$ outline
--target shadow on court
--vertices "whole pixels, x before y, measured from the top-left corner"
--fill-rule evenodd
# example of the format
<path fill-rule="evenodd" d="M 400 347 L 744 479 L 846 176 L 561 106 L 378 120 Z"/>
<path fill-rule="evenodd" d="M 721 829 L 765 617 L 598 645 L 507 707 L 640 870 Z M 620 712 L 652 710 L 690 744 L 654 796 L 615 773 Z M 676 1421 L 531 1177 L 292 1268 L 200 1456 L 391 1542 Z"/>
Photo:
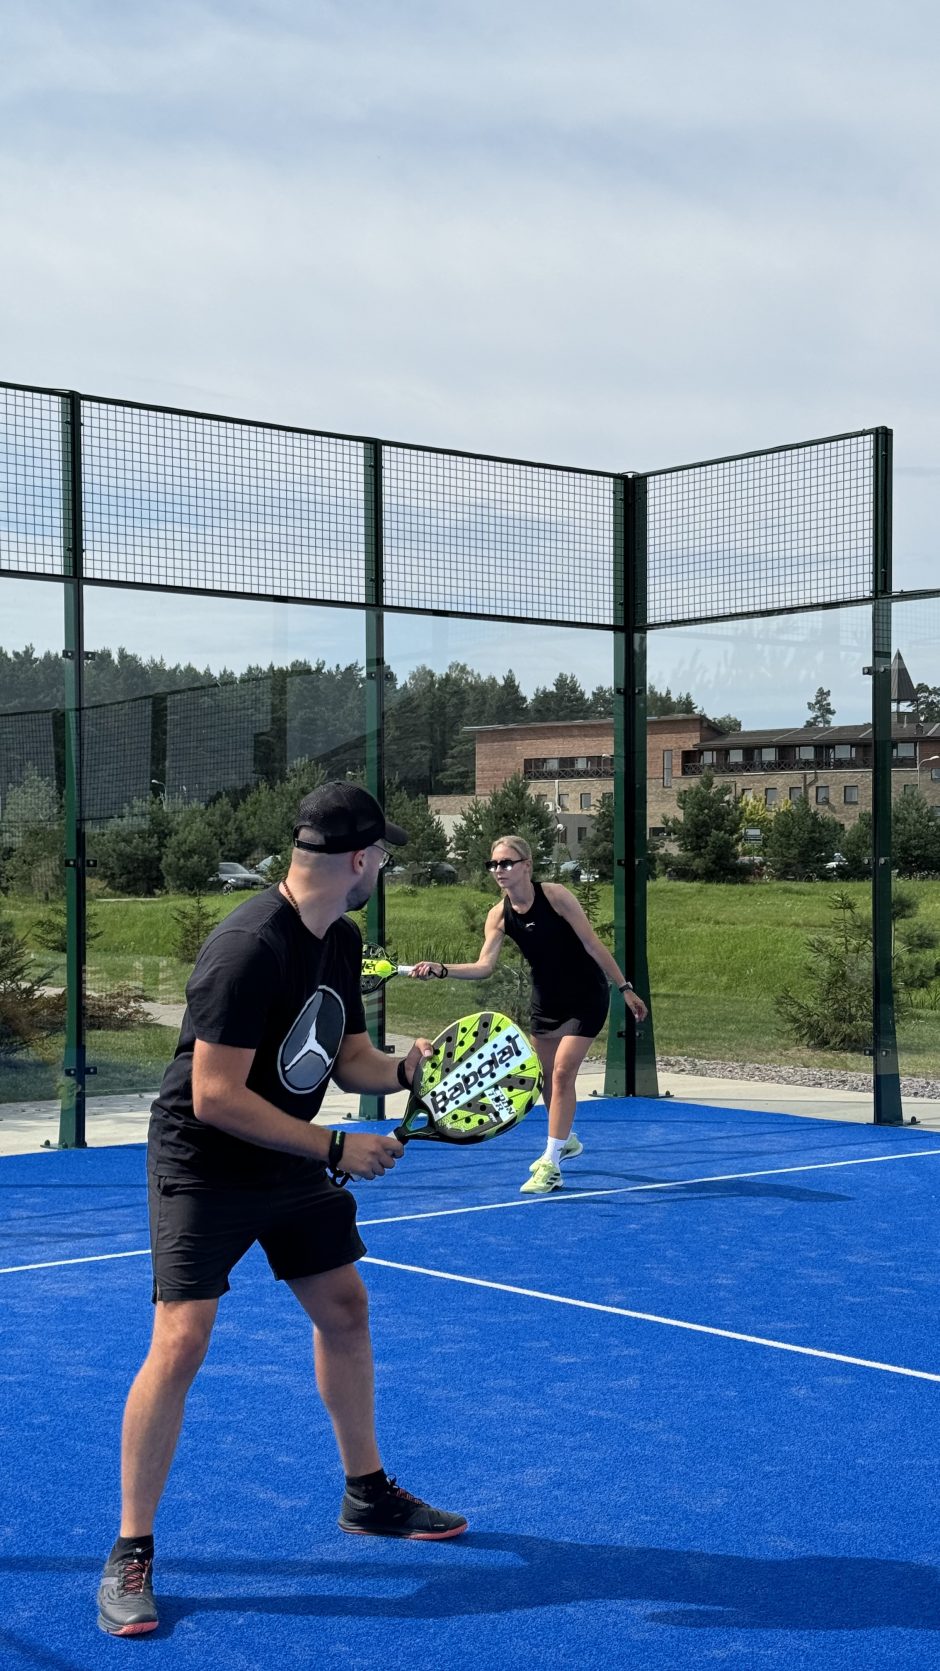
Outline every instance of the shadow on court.
<path fill-rule="evenodd" d="M 597 1204 L 630 1205 L 705 1200 L 714 1198 L 755 1199 L 776 1199 L 793 1201 L 827 1203 L 849 1201 L 855 1199 L 851 1195 L 758 1179 L 734 1179 L 685 1184 L 680 1179 L 663 1188 L 661 1179 L 627 1174 L 595 1172 L 585 1179 L 585 1188 L 568 1187 L 562 1192 L 572 1198 L 584 1195 L 590 1200 L 590 1190 L 616 1185 L 634 1185 L 634 1191 L 617 1198 L 593 1197 Z M 661 1186 L 643 1190 L 642 1184 Z"/>
<path fill-rule="evenodd" d="M 402 1545 L 402 1559 L 358 1562 L 251 1560 L 239 1558 L 158 1560 L 156 1570 L 162 1637 L 188 1616 L 208 1613 L 427 1620 L 506 1614 L 587 1603 L 634 1603 L 646 1608 L 645 1621 L 672 1628 L 836 1632 L 894 1628 L 922 1631 L 940 1630 L 940 1570 L 930 1565 L 872 1558 L 805 1556 L 788 1559 L 761 1559 L 665 1549 L 586 1545 L 532 1537 L 481 1533 L 463 1538 L 452 1562 L 437 1559 L 433 1569 Z M 278 1595 L 257 1592 L 198 1598 L 173 1596 L 173 1573 L 207 1577 L 207 1589 L 242 1577 L 261 1587 L 284 1577 L 297 1586 L 308 1580 L 319 1593 Z M 0 1572 L 36 1575 L 86 1573 L 93 1589 L 100 1563 L 82 1558 L 21 1558 L 0 1560 Z M 416 1587 L 408 1596 L 368 1596 L 371 1580 L 385 1589 L 393 1579 Z M 334 1577 L 345 1589 L 358 1576 L 362 1593 L 330 1595 L 322 1589 Z M 497 1564 L 465 1558 L 490 1552 L 506 1558 Z"/>

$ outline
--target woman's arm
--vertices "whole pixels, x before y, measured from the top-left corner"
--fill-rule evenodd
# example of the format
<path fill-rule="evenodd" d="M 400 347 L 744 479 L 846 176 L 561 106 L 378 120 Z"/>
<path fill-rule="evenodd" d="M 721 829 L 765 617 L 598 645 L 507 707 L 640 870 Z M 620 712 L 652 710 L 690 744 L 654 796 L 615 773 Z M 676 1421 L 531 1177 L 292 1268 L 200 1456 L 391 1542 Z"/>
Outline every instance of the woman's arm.
<path fill-rule="evenodd" d="M 648 1012 L 646 1004 L 633 990 L 608 949 L 596 934 L 577 898 L 561 884 L 545 883 L 542 890 L 551 906 L 573 929 L 589 954 L 599 966 L 611 984 L 621 990 L 625 1003 L 638 1021 L 644 1020 Z"/>
<path fill-rule="evenodd" d="M 440 962 L 424 961 L 417 963 L 412 970 L 412 978 L 424 979 L 433 976 L 470 980 L 485 979 L 494 973 L 504 939 L 503 906 L 499 903 L 491 909 L 486 918 L 484 941 L 477 959 L 474 963 L 444 965 Z"/>

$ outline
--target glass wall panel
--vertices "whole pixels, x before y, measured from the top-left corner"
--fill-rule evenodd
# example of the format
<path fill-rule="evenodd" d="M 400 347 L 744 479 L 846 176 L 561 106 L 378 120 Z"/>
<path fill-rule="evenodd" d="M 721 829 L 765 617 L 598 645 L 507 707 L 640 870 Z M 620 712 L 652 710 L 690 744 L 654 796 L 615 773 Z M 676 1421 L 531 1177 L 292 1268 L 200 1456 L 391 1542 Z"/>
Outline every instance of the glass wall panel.
<path fill-rule="evenodd" d="M 935 1116 L 939 1103 L 923 1100 L 940 1098 L 940 598 L 893 605 L 892 622 L 895 655 L 893 670 L 892 857 L 893 899 L 893 958 L 897 1032 L 905 1118 Z"/>
<path fill-rule="evenodd" d="M 648 891 L 651 974 L 661 1086 L 681 1097 L 727 1105 L 871 1120 L 871 958 L 863 943 L 870 918 L 870 871 L 865 843 L 871 804 L 871 682 L 863 670 L 871 661 L 870 610 L 865 607 L 656 632 L 649 634 L 648 815 L 656 869 Z M 845 982 L 855 994 L 850 1026 L 842 1013 Z"/>
<path fill-rule="evenodd" d="M 151 1098 L 176 1043 L 188 977 L 198 945 L 212 926 L 256 889 L 272 883 L 286 870 L 294 811 L 303 794 L 323 776 L 361 775 L 364 769 L 365 705 L 364 617 L 355 611 L 113 590 L 91 586 L 86 588 L 86 643 L 94 653 L 86 674 L 84 789 L 89 854 L 97 861 L 89 882 L 86 1025 L 94 1095 Z"/>
<path fill-rule="evenodd" d="M 483 868 L 494 834 L 523 833 L 538 854 L 540 879 L 555 879 L 574 890 L 606 943 L 613 945 L 612 819 L 613 769 L 613 648 L 609 633 L 389 614 L 385 626 L 387 663 L 386 767 L 390 806 L 415 838 L 386 875 L 387 946 L 396 961 L 475 962 L 481 949 L 486 913 L 501 895 Z M 388 1037 L 403 1041 L 421 1033 L 433 1037 L 455 1016 L 495 1006 L 527 1022 L 531 989 L 521 957 L 506 943 L 495 977 L 483 982 L 393 980 L 386 988 Z M 606 1030 L 588 1058 L 598 1081 L 603 1075 Z"/>
<path fill-rule="evenodd" d="M 13 1105 L 29 1104 L 29 1144 L 57 1136 L 65 1019 L 65 937 L 63 824 L 64 750 L 63 594 L 61 584 L 0 579 L 0 891 L 0 1093 L 7 1133 L 18 1117 Z M 48 1126 L 35 1117 L 47 1113 Z"/>

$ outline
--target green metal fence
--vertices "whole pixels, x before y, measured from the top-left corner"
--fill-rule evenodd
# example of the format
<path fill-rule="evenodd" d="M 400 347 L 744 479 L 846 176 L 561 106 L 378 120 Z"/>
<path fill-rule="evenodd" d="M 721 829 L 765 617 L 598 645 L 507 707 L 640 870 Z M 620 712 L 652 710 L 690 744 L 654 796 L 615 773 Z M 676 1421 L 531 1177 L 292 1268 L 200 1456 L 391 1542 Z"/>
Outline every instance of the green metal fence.
<path fill-rule="evenodd" d="M 89 893 L 99 833 L 120 818 L 143 839 L 147 805 L 179 798 L 205 805 L 224 788 L 248 795 L 253 785 L 282 783 L 295 759 L 315 759 L 331 771 L 360 771 L 376 794 L 384 794 L 391 683 L 385 636 L 397 620 L 477 623 L 511 643 L 535 631 L 592 634 L 613 688 L 615 844 L 614 933 L 616 956 L 647 991 L 647 636 L 669 629 L 863 605 L 871 609 L 874 858 L 872 1035 L 874 1118 L 889 1123 L 901 1119 L 891 960 L 891 436 L 882 428 L 645 474 L 582 470 L 230 419 L 3 383 L 0 387 L 0 581 L 40 583 L 62 625 L 61 688 L 46 705 L 0 711 L 0 816 L 29 773 L 55 785 L 61 800 L 66 937 L 62 973 L 66 1002 L 61 1144 L 80 1147 L 85 1141 L 85 1101 L 96 1075 L 86 1033 Z M 144 615 L 162 600 L 245 600 L 306 609 L 327 636 L 351 611 L 362 630 L 363 692 L 342 696 L 341 679 L 289 664 L 251 678 L 200 677 L 194 684 L 105 700 L 87 687 L 95 672 L 87 617 L 105 610 L 114 591 Z M 619 1094 L 657 1095 L 655 1013 L 641 1035 L 614 1020 L 607 1045 L 607 1090 Z M 381 888 L 368 908 L 367 935 L 385 939 L 385 896 Z M 374 1039 L 385 1044 L 384 997 L 369 1016 Z"/>

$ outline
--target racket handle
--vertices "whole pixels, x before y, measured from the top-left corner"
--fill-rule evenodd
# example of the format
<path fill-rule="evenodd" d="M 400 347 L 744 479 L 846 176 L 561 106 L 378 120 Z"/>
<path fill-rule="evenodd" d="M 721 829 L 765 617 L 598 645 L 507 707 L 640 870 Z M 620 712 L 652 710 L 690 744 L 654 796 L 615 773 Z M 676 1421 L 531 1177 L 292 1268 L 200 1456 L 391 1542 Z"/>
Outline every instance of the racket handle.
<path fill-rule="evenodd" d="M 395 968 L 398 975 L 411 975 L 415 966 L 413 965 L 399 965 Z"/>

